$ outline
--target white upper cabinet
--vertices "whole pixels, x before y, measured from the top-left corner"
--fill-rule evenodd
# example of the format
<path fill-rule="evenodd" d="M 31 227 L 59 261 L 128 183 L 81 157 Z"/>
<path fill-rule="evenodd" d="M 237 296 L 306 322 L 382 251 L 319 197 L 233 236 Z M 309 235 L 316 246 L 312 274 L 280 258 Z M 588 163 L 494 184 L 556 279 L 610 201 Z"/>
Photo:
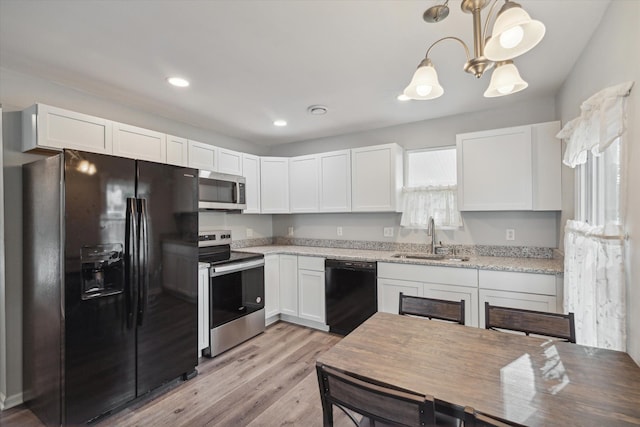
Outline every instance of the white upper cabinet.
<path fill-rule="evenodd" d="M 243 153 L 242 158 L 243 166 L 242 164 L 243 175 L 246 181 L 245 190 L 246 208 L 242 213 L 260 213 L 260 158 L 257 156 Z"/>
<path fill-rule="evenodd" d="M 175 165 L 180 166 L 188 166 L 188 141 L 187 139 L 169 135 L 167 135 L 166 140 L 166 150 L 167 156 L 166 163 Z"/>
<path fill-rule="evenodd" d="M 218 166 L 217 171 L 221 173 L 237 175 L 242 175 L 243 168 L 243 164 L 242 153 L 235 151 L 222 148 L 218 148 Z"/>
<path fill-rule="evenodd" d="M 559 121 L 532 125 L 463 134 L 457 135 L 458 203 L 460 211 L 534 210 L 561 210 L 561 143 L 553 137 L 560 129 Z"/>
<path fill-rule="evenodd" d="M 218 170 L 218 148 L 212 145 L 204 143 L 188 140 L 188 166 L 194 168 L 217 172 Z"/>
<path fill-rule="evenodd" d="M 395 143 L 351 149 L 352 175 L 352 212 L 395 212 L 400 211 L 400 194 L 403 182 L 403 148 Z"/>
<path fill-rule="evenodd" d="M 339 151 L 318 154 L 320 179 L 319 180 L 319 212 L 351 212 L 351 150 L 342 150 Z"/>
<path fill-rule="evenodd" d="M 260 178 L 261 191 L 260 200 L 262 213 L 289 213 L 289 159 L 282 157 L 260 157 Z"/>
<path fill-rule="evenodd" d="M 290 206 L 290 213 L 301 213 L 318 212 L 319 208 L 319 178 L 318 155 L 310 155 L 306 156 L 294 157 L 289 159 Z"/>
<path fill-rule="evenodd" d="M 166 163 L 166 134 L 121 123 L 113 122 L 113 154 L 117 156 Z"/>
<path fill-rule="evenodd" d="M 112 154 L 112 121 L 41 104 L 36 104 L 22 112 L 22 126 L 23 130 L 22 151 L 28 151 L 36 149 L 49 149 L 60 150 L 66 148 L 104 154 Z"/>

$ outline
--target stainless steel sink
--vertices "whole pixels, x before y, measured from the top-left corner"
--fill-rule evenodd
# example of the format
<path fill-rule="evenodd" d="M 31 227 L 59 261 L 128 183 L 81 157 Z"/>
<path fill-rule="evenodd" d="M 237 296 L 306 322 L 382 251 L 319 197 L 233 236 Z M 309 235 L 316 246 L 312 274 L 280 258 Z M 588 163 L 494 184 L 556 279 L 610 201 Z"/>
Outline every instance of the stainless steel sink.
<path fill-rule="evenodd" d="M 434 254 L 412 253 L 395 253 L 391 255 L 392 258 L 409 259 L 435 260 L 458 261 L 468 261 L 470 257 L 464 256 L 451 255 L 439 254 Z"/>

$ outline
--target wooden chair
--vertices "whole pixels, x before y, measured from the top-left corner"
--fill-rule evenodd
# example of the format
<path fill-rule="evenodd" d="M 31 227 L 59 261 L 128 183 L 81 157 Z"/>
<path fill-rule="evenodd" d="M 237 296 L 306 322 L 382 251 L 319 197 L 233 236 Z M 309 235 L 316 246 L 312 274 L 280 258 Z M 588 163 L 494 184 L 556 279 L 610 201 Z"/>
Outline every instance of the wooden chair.
<path fill-rule="evenodd" d="M 518 423 L 512 422 L 499 418 L 490 416 L 476 411 L 470 407 L 464 407 L 464 427 L 524 427 L 523 425 Z"/>
<path fill-rule="evenodd" d="M 485 325 L 486 329 L 492 329 L 496 330 L 501 329 L 523 332 L 527 335 L 532 334 L 548 336 L 565 340 L 572 343 L 576 343 L 575 326 L 573 313 L 565 314 L 535 311 L 497 306 L 492 306 L 487 302 L 485 302 Z"/>
<path fill-rule="evenodd" d="M 460 302 L 428 298 L 405 295 L 402 293 L 399 294 L 399 315 L 412 315 L 426 317 L 430 319 L 439 319 L 458 323 L 464 326 L 465 322 L 465 304 L 464 300 L 458 301 Z"/>
<path fill-rule="evenodd" d="M 384 385 L 375 383 L 370 379 L 354 376 L 331 368 L 321 364 L 316 365 L 323 411 L 323 423 L 324 427 L 333 426 L 333 406 L 337 407 L 346 413 L 356 426 L 372 425 L 423 426 L 435 426 L 435 406 L 433 397 L 418 395 L 412 392 L 388 387 Z M 350 411 L 363 415 L 363 419 L 359 422 Z"/>

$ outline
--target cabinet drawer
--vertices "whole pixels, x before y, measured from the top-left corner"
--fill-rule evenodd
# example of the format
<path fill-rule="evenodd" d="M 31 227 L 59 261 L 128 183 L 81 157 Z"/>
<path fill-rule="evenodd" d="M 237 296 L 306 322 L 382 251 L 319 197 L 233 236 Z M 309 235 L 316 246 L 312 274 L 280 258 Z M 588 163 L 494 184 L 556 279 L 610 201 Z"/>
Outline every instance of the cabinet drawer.
<path fill-rule="evenodd" d="M 556 296 L 556 277 L 553 275 L 514 272 L 492 271 L 486 270 L 479 270 L 479 288 L 488 289 L 546 295 Z"/>
<path fill-rule="evenodd" d="M 325 259 L 320 257 L 298 256 L 298 269 L 310 270 L 317 271 L 324 271 L 325 267 Z"/>
<path fill-rule="evenodd" d="M 378 277 L 390 278 L 393 279 L 446 284 L 451 284 L 461 286 L 477 287 L 478 281 L 476 269 L 467 268 L 449 267 L 432 266 L 390 263 L 378 263 Z"/>

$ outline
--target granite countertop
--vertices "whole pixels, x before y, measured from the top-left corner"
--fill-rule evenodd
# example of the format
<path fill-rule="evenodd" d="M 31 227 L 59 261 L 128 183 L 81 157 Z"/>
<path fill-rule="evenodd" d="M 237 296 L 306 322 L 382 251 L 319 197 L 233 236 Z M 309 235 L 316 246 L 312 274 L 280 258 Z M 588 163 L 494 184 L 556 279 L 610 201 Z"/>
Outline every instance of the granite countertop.
<path fill-rule="evenodd" d="M 286 254 L 355 260 L 373 261 L 408 264 L 467 268 L 502 271 L 520 272 L 542 274 L 563 274 L 564 267 L 562 258 L 527 258 L 480 256 L 471 256 L 468 261 L 432 260 L 400 258 L 394 258 L 390 256 L 400 251 L 388 251 L 334 248 L 324 247 L 298 246 L 290 245 L 269 245 L 248 247 L 233 250 L 266 254 Z"/>

